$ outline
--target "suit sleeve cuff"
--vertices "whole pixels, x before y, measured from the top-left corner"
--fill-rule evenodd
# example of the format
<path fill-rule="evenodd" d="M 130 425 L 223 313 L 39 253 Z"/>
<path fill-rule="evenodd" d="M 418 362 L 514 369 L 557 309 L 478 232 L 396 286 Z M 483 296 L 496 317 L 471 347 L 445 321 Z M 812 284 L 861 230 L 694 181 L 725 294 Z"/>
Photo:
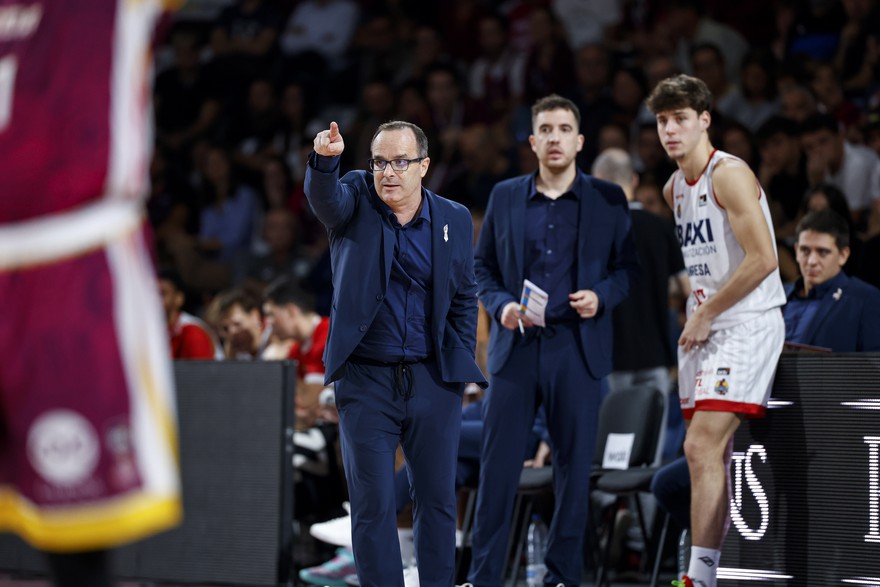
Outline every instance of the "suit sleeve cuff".
<path fill-rule="evenodd" d="M 341 156 L 323 156 L 318 154 L 313 151 L 309 157 L 309 165 L 316 170 L 323 173 L 329 173 L 335 171 L 339 166 Z"/>

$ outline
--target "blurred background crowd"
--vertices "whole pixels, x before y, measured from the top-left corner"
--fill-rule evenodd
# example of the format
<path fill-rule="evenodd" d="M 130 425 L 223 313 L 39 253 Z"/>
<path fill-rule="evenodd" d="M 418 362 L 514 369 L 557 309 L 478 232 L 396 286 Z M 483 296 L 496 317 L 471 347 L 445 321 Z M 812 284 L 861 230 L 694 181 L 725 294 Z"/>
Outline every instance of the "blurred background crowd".
<path fill-rule="evenodd" d="M 532 103 L 553 92 L 571 99 L 579 108 L 585 145 L 577 160 L 580 168 L 620 184 L 637 206 L 668 221 L 669 242 L 654 242 L 653 251 L 678 249 L 672 239 L 672 212 L 662 198 L 662 187 L 677 166 L 667 158 L 644 100 L 658 81 L 682 71 L 703 79 L 714 96 L 710 134 L 714 146 L 742 158 L 753 170 L 769 197 L 784 283 L 793 283 L 801 276 L 795 252 L 796 226 L 808 212 L 829 208 L 847 220 L 851 237 L 844 272 L 880 287 L 880 1 L 874 0 L 360 0 L 191 0 L 159 26 L 155 49 L 155 143 L 148 211 L 156 242 L 162 288 L 175 358 L 290 358 L 298 361 L 296 488 L 297 519 L 308 526 L 340 514 L 344 491 L 340 478 L 331 391 L 323 388 L 322 359 L 332 292 L 327 234 L 310 210 L 303 191 L 305 168 L 315 135 L 336 120 L 346 142 L 340 171 L 367 168 L 371 139 L 378 124 L 398 118 L 419 125 L 428 135 L 431 164 L 424 186 L 471 209 L 477 231 L 492 188 L 500 180 L 537 170 L 537 160 L 529 144 Z M 658 278 L 637 302 L 673 316 L 668 344 L 657 343 L 642 324 L 622 321 L 615 339 L 615 370 L 636 369 L 656 355 L 662 370 L 674 366 L 674 349 L 688 287 L 679 264 L 664 268 L 657 264 L 644 270 Z M 350 547 L 326 563 L 299 573 L 308 584 L 340 584 L 354 569 Z M 672 409 L 662 455 L 667 459 L 679 453 L 683 429 L 679 410 Z M 319 539 L 345 548 L 351 544 L 349 521 L 345 518 Z M 484 370 L 489 320 L 482 312 L 476 358 Z M 312 565 L 331 553 L 323 550 L 297 557 L 298 566 Z M 664 348 L 632 352 L 631 340 Z M 407 496 L 406 476 L 399 476 L 401 496 Z M 666 297 L 666 275 L 674 276 Z"/>
<path fill-rule="evenodd" d="M 844 271 L 880 286 L 880 4 L 875 0 L 745 0 L 735 3 L 710 0 L 192 0 L 163 23 L 157 36 L 155 95 L 156 140 L 148 205 L 161 265 L 180 275 L 189 308 L 211 320 L 211 302 L 221 290 L 236 287 L 258 294 L 279 275 L 294 279 L 314 295 L 317 314 L 329 315 L 330 271 L 325 231 L 310 212 L 302 191 L 305 164 L 315 134 L 335 119 L 347 140 L 341 171 L 366 167 L 371 136 L 379 123 L 398 118 L 419 124 L 428 134 L 432 162 L 425 186 L 469 207 L 478 221 L 495 181 L 537 169 L 529 144 L 531 103 L 553 92 L 571 98 L 580 107 L 585 145 L 578 162 L 588 172 L 597 154 L 612 146 L 628 151 L 639 179 L 634 195 L 645 209 L 672 220 L 660 190 L 675 167 L 666 157 L 643 99 L 659 80 L 681 71 L 703 78 L 715 97 L 711 138 L 716 147 L 739 156 L 751 166 L 767 192 L 773 213 L 784 282 L 799 277 L 791 246 L 797 221 L 808 210 L 829 206 L 851 220 L 853 251 Z"/>

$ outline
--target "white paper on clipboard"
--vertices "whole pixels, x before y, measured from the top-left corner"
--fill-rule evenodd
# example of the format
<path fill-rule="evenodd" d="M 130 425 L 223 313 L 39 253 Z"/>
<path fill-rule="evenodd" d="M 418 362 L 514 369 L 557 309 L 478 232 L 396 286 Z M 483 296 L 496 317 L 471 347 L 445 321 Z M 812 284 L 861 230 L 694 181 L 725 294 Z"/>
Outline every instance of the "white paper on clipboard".
<path fill-rule="evenodd" d="M 545 291 L 529 280 L 525 278 L 520 303 L 520 308 L 523 315 L 531 321 L 536 326 L 544 327 L 546 325 L 545 314 L 549 296 Z"/>

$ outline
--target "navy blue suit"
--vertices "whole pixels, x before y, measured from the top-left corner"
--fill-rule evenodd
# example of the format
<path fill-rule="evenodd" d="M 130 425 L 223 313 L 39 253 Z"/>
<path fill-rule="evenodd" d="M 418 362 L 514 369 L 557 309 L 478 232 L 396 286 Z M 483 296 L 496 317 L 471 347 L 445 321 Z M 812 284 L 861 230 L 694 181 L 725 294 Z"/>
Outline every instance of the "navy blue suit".
<path fill-rule="evenodd" d="M 880 290 L 873 286 L 857 278 L 849 277 L 842 271 L 826 283 L 829 285 L 818 303 L 815 313 L 800 339 L 785 341 L 828 348 L 835 352 L 880 352 Z M 787 286 L 786 291 L 790 300 L 795 289 L 802 290 L 804 284 L 799 280 L 796 284 Z M 783 317 L 787 318 L 787 305 L 783 307 Z"/>
<path fill-rule="evenodd" d="M 484 405 L 484 434 L 479 493 L 475 524 L 473 562 L 468 579 L 477 587 L 500 587 L 504 568 L 504 555 L 512 508 L 522 463 L 523 446 L 538 404 L 544 403 L 552 449 L 556 506 L 549 534 L 546 584 L 579 585 L 583 567 L 583 539 L 586 527 L 590 469 L 595 448 L 600 380 L 611 371 L 612 341 L 612 309 L 627 296 L 638 269 L 628 204 L 620 187 L 579 172 L 571 189 L 578 201 L 577 245 L 575 251 L 554 251 L 559 258 L 574 259 L 574 290 L 594 290 L 601 304 L 597 316 L 527 329 L 525 336 L 498 324 L 504 306 L 519 299 L 526 271 L 525 230 L 527 205 L 536 176 L 528 175 L 501 182 L 492 190 L 477 249 L 475 263 L 480 298 L 493 320 L 487 359 L 491 383 Z"/>
<path fill-rule="evenodd" d="M 385 298 L 394 257 L 395 229 L 387 219 L 388 210 L 375 192 L 372 174 L 355 170 L 338 179 L 338 167 L 326 173 L 314 168 L 314 159 L 307 168 L 304 190 L 316 215 L 328 227 L 334 286 L 329 334 L 324 357 L 328 383 L 336 380 L 336 399 L 339 412 L 342 451 L 351 502 L 353 546 L 360 584 L 366 587 L 403 587 L 399 542 L 397 538 L 394 486 L 394 458 L 398 441 L 403 447 L 412 488 L 415 540 L 421 585 L 433 587 L 449 587 L 454 581 L 456 503 L 454 485 L 461 416 L 461 395 L 466 382 L 486 383 L 474 359 L 478 308 L 473 263 L 473 227 L 470 211 L 423 188 L 422 195 L 431 212 L 431 321 L 429 331 L 435 355 L 407 367 L 412 387 L 411 395 L 399 393 L 399 366 L 359 362 L 352 354 L 370 328 Z"/>

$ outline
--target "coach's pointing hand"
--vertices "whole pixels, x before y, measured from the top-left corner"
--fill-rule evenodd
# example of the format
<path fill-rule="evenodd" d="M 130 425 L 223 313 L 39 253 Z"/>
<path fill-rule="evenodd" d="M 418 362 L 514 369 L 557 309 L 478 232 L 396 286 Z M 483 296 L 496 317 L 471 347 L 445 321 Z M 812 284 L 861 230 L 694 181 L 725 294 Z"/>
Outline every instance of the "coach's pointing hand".
<path fill-rule="evenodd" d="M 331 122 L 329 130 L 325 130 L 318 133 L 314 140 L 314 150 L 318 155 L 327 156 L 336 156 L 341 155 L 344 149 L 344 142 L 336 122 Z"/>

